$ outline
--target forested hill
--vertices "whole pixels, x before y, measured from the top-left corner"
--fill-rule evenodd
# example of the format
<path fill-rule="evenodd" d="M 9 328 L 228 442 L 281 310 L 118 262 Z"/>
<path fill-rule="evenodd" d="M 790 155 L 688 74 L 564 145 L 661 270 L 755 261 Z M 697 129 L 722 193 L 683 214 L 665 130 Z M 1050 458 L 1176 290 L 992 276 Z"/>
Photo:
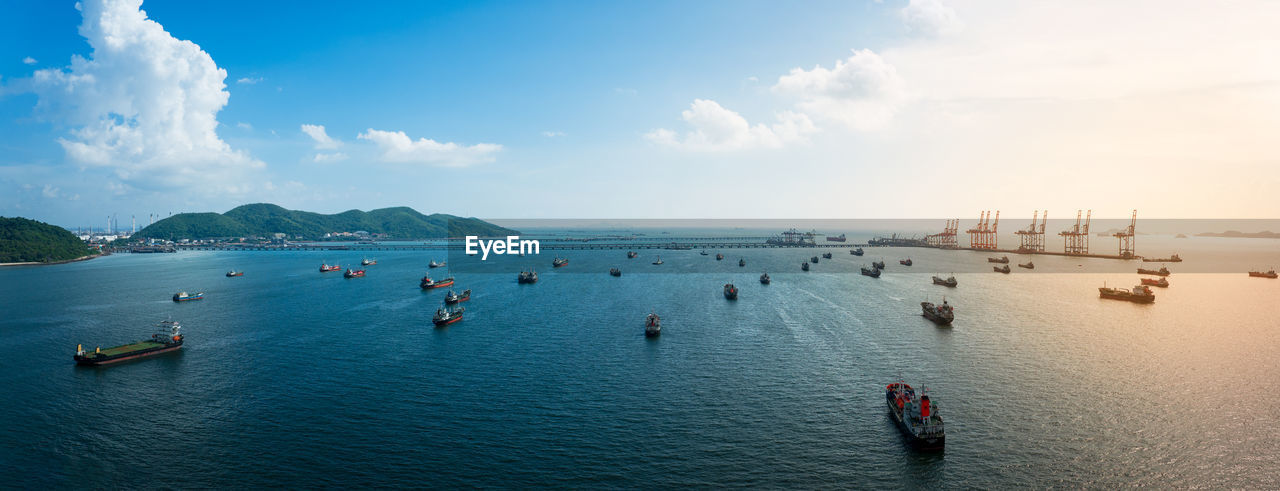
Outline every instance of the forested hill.
<path fill-rule="evenodd" d="M 306 239 L 321 239 L 327 233 L 366 231 L 372 234 L 385 234 L 388 239 L 425 239 L 463 236 L 467 235 L 490 236 L 514 235 L 519 233 L 475 218 L 465 218 L 444 214 L 424 215 L 408 207 L 383 208 L 367 212 L 355 210 L 329 215 L 305 211 L 289 210 L 273 204 L 251 204 L 239 206 L 225 213 L 183 213 L 160 220 L 135 234 L 134 239 L 154 238 L 171 240 L 255 236 L 265 237 L 281 232 L 291 237 L 301 236 Z"/>
<path fill-rule="evenodd" d="M 91 249 L 75 235 L 63 228 L 37 221 L 19 217 L 12 218 L 0 217 L 0 263 L 21 262 L 50 262 L 74 259 L 91 254 Z"/>

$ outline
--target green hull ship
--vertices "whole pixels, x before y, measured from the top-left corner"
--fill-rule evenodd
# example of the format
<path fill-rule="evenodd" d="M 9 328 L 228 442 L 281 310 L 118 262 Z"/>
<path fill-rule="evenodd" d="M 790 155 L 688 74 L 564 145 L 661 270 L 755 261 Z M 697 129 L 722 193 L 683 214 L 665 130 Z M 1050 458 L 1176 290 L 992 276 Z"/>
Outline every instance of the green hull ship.
<path fill-rule="evenodd" d="M 105 349 L 97 348 L 92 352 L 86 352 L 82 345 L 78 345 L 74 359 L 78 365 L 96 366 L 110 364 L 173 351 L 180 349 L 183 344 L 183 336 L 180 331 L 182 326 L 176 321 L 165 321 L 158 324 L 159 331 L 153 335 L 151 339 Z"/>

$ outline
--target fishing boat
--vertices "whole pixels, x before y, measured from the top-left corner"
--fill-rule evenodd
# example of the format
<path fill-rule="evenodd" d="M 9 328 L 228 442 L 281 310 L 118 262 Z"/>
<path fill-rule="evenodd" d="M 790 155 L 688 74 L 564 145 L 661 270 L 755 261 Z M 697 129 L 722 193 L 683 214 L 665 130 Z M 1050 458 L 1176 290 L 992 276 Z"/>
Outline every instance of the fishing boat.
<path fill-rule="evenodd" d="M 354 270 L 348 267 L 344 273 L 344 278 L 356 278 L 365 276 L 365 270 L 363 269 L 358 270 Z"/>
<path fill-rule="evenodd" d="M 879 278 L 881 274 L 881 270 L 877 268 L 873 268 L 861 267 L 861 275 L 868 276 L 874 278 Z"/>
<path fill-rule="evenodd" d="M 910 258 L 906 258 L 908 259 L 898 261 L 900 264 L 906 266 L 913 266 L 913 262 Z"/>
<path fill-rule="evenodd" d="M 621 273 L 620 269 L 616 268 L 612 268 L 608 271 L 611 276 L 620 277 Z"/>
<path fill-rule="evenodd" d="M 822 254 L 822 258 L 827 259 L 831 259 L 833 256 L 833 254 L 829 252 L 827 252 Z"/>
<path fill-rule="evenodd" d="M 922 315 L 933 322 L 938 325 L 950 325 L 954 319 L 954 310 L 944 298 L 942 305 L 936 305 L 930 302 L 921 302 L 922 311 Z"/>
<path fill-rule="evenodd" d="M 1168 276 L 1172 273 L 1166 267 L 1162 267 L 1158 270 L 1154 270 L 1142 268 L 1137 269 L 1138 274 L 1154 275 L 1161 276 Z"/>
<path fill-rule="evenodd" d="M 233 270 L 226 273 L 226 277 L 236 277 L 243 276 L 244 272 L 240 271 Z"/>
<path fill-rule="evenodd" d="M 104 350 L 99 347 L 92 352 L 85 351 L 82 345 L 77 345 L 77 349 L 73 359 L 78 365 L 97 366 L 116 363 L 178 350 L 182 347 L 185 338 L 181 333 L 181 325 L 176 321 L 162 321 L 157 326 L 157 330 L 150 339 L 113 347 Z"/>
<path fill-rule="evenodd" d="M 771 283 L 771 279 L 769 275 L 765 272 L 760 276 L 759 280 L 761 284 L 763 284 L 767 285 Z"/>
<path fill-rule="evenodd" d="M 361 262 L 362 267 L 363 266 L 376 265 L 377 263 L 376 259 L 363 258 Z"/>
<path fill-rule="evenodd" d="M 891 417 L 913 446 L 923 450 L 942 450 L 945 446 L 945 432 L 943 419 L 939 416 L 936 404 L 933 404 L 928 394 L 917 395 L 911 386 L 903 382 L 886 385 L 886 401 Z"/>
<path fill-rule="evenodd" d="M 996 263 L 1007 264 L 1010 262 L 1008 256 L 1003 256 L 999 258 L 987 258 L 987 261 L 991 263 Z"/>
<path fill-rule="evenodd" d="M 738 297 L 738 289 L 731 283 L 724 284 L 723 293 L 726 299 L 732 300 L 736 300 Z"/>
<path fill-rule="evenodd" d="M 810 269 L 809 262 L 802 262 L 802 264 L 801 269 L 804 271 L 809 271 Z"/>
<path fill-rule="evenodd" d="M 1144 285 L 1135 285 L 1132 290 L 1113 288 L 1109 288 L 1105 286 L 1099 288 L 1100 298 L 1129 301 L 1136 303 L 1153 303 L 1155 300 L 1155 295 L 1150 288 Z"/>
<path fill-rule="evenodd" d="M 723 260 L 724 258 L 723 254 L 717 253 L 715 257 L 716 261 Z"/>
<path fill-rule="evenodd" d="M 645 337 L 658 337 L 661 333 L 661 321 L 659 316 L 652 312 L 646 317 L 645 328 Z"/>
<path fill-rule="evenodd" d="M 342 269 L 340 265 L 337 264 L 331 265 L 324 263 L 320 267 L 320 272 L 325 272 L 338 271 Z"/>
<path fill-rule="evenodd" d="M 859 256 L 863 256 L 864 252 L 862 248 L 861 249 L 860 247 L 850 251 L 851 255 Z"/>
<path fill-rule="evenodd" d="M 532 284 L 538 282 L 538 275 L 535 270 L 530 269 L 519 272 L 517 280 L 518 280 L 518 284 Z"/>
<path fill-rule="evenodd" d="M 633 251 L 628 251 L 627 256 L 627 258 L 634 258 L 638 257 L 638 253 L 637 253 Z"/>
<path fill-rule="evenodd" d="M 819 257 L 817 256 L 813 256 L 810 258 L 810 262 L 815 264 L 819 262 Z"/>
<path fill-rule="evenodd" d="M 660 265 L 664 264 L 659 255 L 657 259 L 657 260 L 652 263 L 654 265 Z"/>
<path fill-rule="evenodd" d="M 1257 277 L 1275 279 L 1277 278 L 1277 272 L 1273 269 L 1265 272 L 1257 271 L 1250 271 L 1249 274 L 1250 277 Z"/>
<path fill-rule="evenodd" d="M 438 262 L 433 259 L 429 262 L 428 267 L 431 268 L 436 268 L 445 266 L 447 264 L 444 261 Z"/>
<path fill-rule="evenodd" d="M 443 327 L 462 320 L 465 309 L 462 307 L 451 308 L 441 307 L 437 311 L 432 320 L 436 327 Z"/>
<path fill-rule="evenodd" d="M 1142 262 L 1159 262 L 1163 263 L 1168 262 L 1182 262 L 1182 258 L 1177 254 L 1173 254 L 1167 258 L 1142 258 Z"/>
<path fill-rule="evenodd" d="M 937 285 L 941 285 L 953 288 L 959 284 L 953 274 L 945 280 L 938 276 L 933 276 L 932 278 L 933 284 Z"/>
<path fill-rule="evenodd" d="M 993 267 L 993 271 L 1000 273 L 1009 274 L 1011 271 L 1011 269 L 1007 264 L 1001 267 Z"/>
<path fill-rule="evenodd" d="M 1159 287 L 1166 288 L 1170 285 L 1166 277 L 1160 277 L 1159 279 L 1141 278 L 1140 281 L 1142 285 Z"/>
<path fill-rule="evenodd" d="M 468 301 L 471 295 L 471 290 L 467 289 L 459 295 L 455 291 L 451 290 L 445 295 L 444 302 L 448 305 L 457 304 L 461 302 Z"/>
<path fill-rule="evenodd" d="M 420 281 L 420 288 L 426 290 L 450 286 L 454 285 L 454 279 L 452 276 L 439 280 L 434 280 L 429 275 L 425 275 Z"/>
<path fill-rule="evenodd" d="M 190 294 L 185 291 L 181 291 L 174 294 L 172 298 L 173 302 L 182 302 L 187 301 L 202 300 L 204 297 L 204 292 L 199 292 L 194 294 Z"/>
<path fill-rule="evenodd" d="M 738 265 L 741 267 L 745 267 L 745 260 L 744 258 L 740 258 Z"/>
<path fill-rule="evenodd" d="M 1018 267 L 1028 269 L 1034 269 L 1035 267 L 1033 261 L 1027 261 L 1029 262 L 1024 264 L 1019 262 Z"/>
<path fill-rule="evenodd" d="M 882 259 L 881 261 L 873 261 L 872 266 L 874 267 L 873 268 L 881 270 L 885 269 L 885 264 Z"/>
<path fill-rule="evenodd" d="M 553 268 L 557 268 L 562 267 L 568 264 L 568 258 L 563 258 L 557 257 L 553 259 Z"/>

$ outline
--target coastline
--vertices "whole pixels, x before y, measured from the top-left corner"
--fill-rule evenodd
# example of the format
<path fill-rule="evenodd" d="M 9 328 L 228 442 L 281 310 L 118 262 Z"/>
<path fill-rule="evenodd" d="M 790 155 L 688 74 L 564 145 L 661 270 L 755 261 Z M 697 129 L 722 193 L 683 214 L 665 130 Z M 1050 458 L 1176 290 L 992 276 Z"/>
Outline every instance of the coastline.
<path fill-rule="evenodd" d="M 83 256 L 76 258 L 50 262 L 24 262 L 0 263 L 0 267 L 15 266 L 40 266 L 64 264 L 69 263 L 90 260 L 107 254 L 91 254 L 89 255 Z"/>

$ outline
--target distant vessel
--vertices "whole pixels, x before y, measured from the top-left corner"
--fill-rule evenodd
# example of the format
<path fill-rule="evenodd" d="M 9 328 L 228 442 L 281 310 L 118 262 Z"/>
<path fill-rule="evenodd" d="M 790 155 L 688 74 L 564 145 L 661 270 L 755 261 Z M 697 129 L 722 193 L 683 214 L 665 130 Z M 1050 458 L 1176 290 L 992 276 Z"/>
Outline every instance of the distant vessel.
<path fill-rule="evenodd" d="M 1153 303 L 1155 300 L 1155 296 L 1151 289 L 1144 285 L 1140 285 L 1134 286 L 1132 290 L 1112 288 L 1108 288 L 1104 286 L 1099 288 L 1100 298 L 1108 299 L 1123 300 L 1138 303 Z"/>
<path fill-rule="evenodd" d="M 822 254 L 822 258 L 827 259 L 831 259 L 833 256 L 833 254 L 829 252 L 827 252 Z"/>
<path fill-rule="evenodd" d="M 354 270 L 348 267 L 344 273 L 344 278 L 356 278 L 365 276 L 365 270 L 363 269 L 358 270 Z"/>
<path fill-rule="evenodd" d="M 553 259 L 553 263 L 552 264 L 554 268 L 562 267 L 568 264 L 568 259 L 558 257 Z"/>
<path fill-rule="evenodd" d="M 810 260 L 810 262 L 815 264 L 819 262 L 819 257 L 817 256 L 812 256 Z"/>
<path fill-rule="evenodd" d="M 609 274 L 616 277 L 620 277 L 621 273 L 620 269 L 616 268 L 612 268 L 609 270 Z"/>
<path fill-rule="evenodd" d="M 858 256 L 863 256 L 864 252 L 862 248 L 859 247 L 849 252 L 853 255 Z"/>
<path fill-rule="evenodd" d="M 845 234 L 842 233 L 841 235 L 837 236 L 827 236 L 826 239 L 827 241 L 836 242 L 845 242 L 846 238 Z"/>
<path fill-rule="evenodd" d="M 189 294 L 184 291 L 173 294 L 172 300 L 175 302 L 191 301 L 196 300 L 200 300 L 204 298 L 204 292 L 200 292 L 195 294 Z"/>
<path fill-rule="evenodd" d="M 377 263 L 376 259 L 363 258 L 360 265 L 365 266 L 372 265 L 376 265 Z"/>
<path fill-rule="evenodd" d="M 801 267 L 803 271 L 809 271 L 810 269 L 809 262 L 802 262 L 802 266 Z"/>
<path fill-rule="evenodd" d="M 1154 270 L 1142 268 L 1138 268 L 1137 271 L 1138 274 L 1142 274 L 1162 276 L 1168 276 L 1172 273 L 1165 267 L 1163 267 L 1158 270 Z"/>
<path fill-rule="evenodd" d="M 638 257 L 638 253 L 637 253 L 633 251 L 628 251 L 627 256 L 627 258 L 634 258 Z"/>
<path fill-rule="evenodd" d="M 880 278 L 881 270 L 877 268 L 871 268 L 861 267 L 861 275 L 867 276 L 875 278 Z"/>
<path fill-rule="evenodd" d="M 1029 269 L 1034 269 L 1035 267 L 1033 261 L 1027 261 L 1029 262 L 1024 264 L 1020 263 L 1018 265 L 1019 267 Z"/>
<path fill-rule="evenodd" d="M 1162 277 L 1158 279 L 1142 278 L 1140 280 L 1142 285 L 1150 286 L 1154 286 L 1166 288 L 1170 285 L 1166 277 Z"/>
<path fill-rule="evenodd" d="M 709 253 L 707 251 L 703 250 L 701 252 L 700 250 L 700 255 L 705 256 L 709 255 Z"/>
<path fill-rule="evenodd" d="M 1011 271 L 1011 269 L 1007 264 L 1001 267 L 993 267 L 993 271 L 1000 273 L 1009 274 Z"/>
<path fill-rule="evenodd" d="M 645 329 L 645 337 L 656 337 L 660 335 L 661 331 L 661 322 L 660 317 L 656 314 L 651 312 L 646 318 Z"/>
<path fill-rule="evenodd" d="M 536 272 L 531 269 L 525 271 L 521 271 L 518 275 L 518 284 L 532 284 L 538 282 L 538 276 Z"/>
<path fill-rule="evenodd" d="M 909 258 L 904 260 L 900 260 L 899 263 L 902 265 L 908 266 L 912 266 L 913 265 L 913 261 Z"/>
<path fill-rule="evenodd" d="M 740 267 L 744 267 L 746 263 L 744 258 L 740 258 L 738 264 Z"/>
<path fill-rule="evenodd" d="M 767 272 L 766 272 L 761 275 L 759 279 L 760 283 L 767 285 L 771 283 L 771 279 Z"/>
<path fill-rule="evenodd" d="M 461 302 L 468 301 L 471 295 L 471 290 L 467 289 L 460 295 L 451 290 L 445 295 L 444 302 L 448 305 L 457 304 Z"/>
<path fill-rule="evenodd" d="M 1168 258 L 1142 258 L 1142 262 L 1162 262 L 1160 263 L 1169 262 L 1182 262 L 1182 260 L 1178 254 L 1173 254 Z"/>
<path fill-rule="evenodd" d="M 732 300 L 736 300 L 738 297 L 738 290 L 733 284 L 729 283 L 724 285 L 723 293 L 726 299 Z"/>
<path fill-rule="evenodd" d="M 1000 258 L 987 258 L 987 261 L 991 263 L 998 263 L 1007 264 L 1010 262 L 1007 256 L 1003 256 Z"/>
<path fill-rule="evenodd" d="M 660 257 L 661 256 L 658 256 L 656 261 L 651 264 L 656 265 L 662 265 L 663 263 L 663 262 Z"/>
<path fill-rule="evenodd" d="M 425 290 L 451 286 L 454 284 L 454 278 L 451 276 L 438 281 L 433 279 L 429 275 L 425 275 L 420 281 L 420 288 Z"/>
<path fill-rule="evenodd" d="M 457 307 L 452 309 L 444 307 L 440 307 L 437 311 L 432 320 L 436 327 L 443 327 L 462 320 L 465 309 L 461 307 Z"/>
<path fill-rule="evenodd" d="M 320 272 L 325 272 L 338 271 L 342 269 L 340 265 L 337 264 L 331 265 L 324 263 L 320 267 Z"/>
<path fill-rule="evenodd" d="M 1250 277 L 1260 277 L 1265 278 L 1276 279 L 1278 275 L 1274 268 L 1266 272 L 1254 271 L 1250 271 L 1249 274 Z"/>
<path fill-rule="evenodd" d="M 954 310 L 944 298 L 942 305 L 938 306 L 929 302 L 921 302 L 923 316 L 932 321 L 938 325 L 950 325 L 954 319 Z"/>
<path fill-rule="evenodd" d="M 914 390 L 906 383 L 900 382 L 886 385 L 886 402 L 891 416 L 899 428 L 907 437 L 912 445 L 920 449 L 931 450 L 943 449 L 945 445 L 944 421 L 937 413 L 937 407 L 931 404 L 930 396 L 926 394 L 917 396 Z"/>
<path fill-rule="evenodd" d="M 158 331 L 152 335 L 151 339 L 105 349 L 97 348 L 91 353 L 85 351 L 82 345 L 77 345 L 77 351 L 73 358 L 77 364 L 93 366 L 109 364 L 168 352 L 177 350 L 182 347 L 184 338 L 180 331 L 182 327 L 177 321 L 164 321 L 157 324 Z"/>
<path fill-rule="evenodd" d="M 715 257 L 716 261 L 723 260 L 724 257 L 723 254 L 717 253 Z"/>
<path fill-rule="evenodd" d="M 882 270 L 885 269 L 885 264 L 882 260 L 880 261 L 873 261 L 872 266 L 876 269 Z"/>
<path fill-rule="evenodd" d="M 436 268 L 441 267 L 446 265 L 446 262 L 438 262 L 433 259 L 428 264 L 429 268 Z"/>
<path fill-rule="evenodd" d="M 944 280 L 938 276 L 933 276 L 932 278 L 933 284 L 946 286 L 954 288 L 959 284 L 953 274 L 952 276 Z"/>
<path fill-rule="evenodd" d="M 244 272 L 243 271 L 239 271 L 231 270 L 233 271 L 228 271 L 226 274 L 227 277 L 236 277 L 243 276 Z"/>

